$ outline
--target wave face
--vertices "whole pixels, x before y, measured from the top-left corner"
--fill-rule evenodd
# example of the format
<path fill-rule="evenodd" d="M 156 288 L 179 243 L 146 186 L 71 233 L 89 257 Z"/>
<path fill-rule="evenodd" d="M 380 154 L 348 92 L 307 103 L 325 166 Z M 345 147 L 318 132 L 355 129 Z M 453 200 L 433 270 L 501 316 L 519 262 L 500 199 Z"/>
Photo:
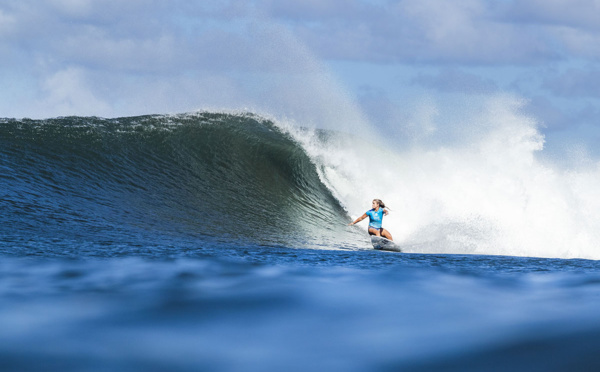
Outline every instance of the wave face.
<path fill-rule="evenodd" d="M 27 242 L 46 242 L 50 245 L 68 247 L 102 243 L 114 247 L 120 244 L 143 246 L 158 239 L 186 239 L 190 241 L 235 241 L 238 245 L 257 244 L 295 246 L 344 245 L 343 234 L 350 243 L 352 233 L 342 227 L 348 218 L 343 208 L 320 179 L 315 165 L 300 145 L 289 135 L 269 121 L 252 115 L 240 114 L 199 113 L 173 116 L 147 116 L 112 119 L 73 117 L 37 121 L 4 119 L 0 124 L 1 200 L 3 212 L 0 218 L 0 228 L 6 240 L 33 249 Z"/>

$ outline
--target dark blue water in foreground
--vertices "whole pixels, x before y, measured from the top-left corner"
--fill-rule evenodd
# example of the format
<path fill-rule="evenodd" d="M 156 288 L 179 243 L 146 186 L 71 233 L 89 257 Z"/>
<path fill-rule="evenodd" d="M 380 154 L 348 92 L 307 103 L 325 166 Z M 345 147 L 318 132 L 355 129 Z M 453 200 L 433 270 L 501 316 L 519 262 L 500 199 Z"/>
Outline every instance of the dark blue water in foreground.
<path fill-rule="evenodd" d="M 600 364 L 597 351 L 600 347 L 600 274 L 596 262 L 502 257 L 400 254 L 371 251 L 335 251 L 253 247 L 240 250 L 236 246 L 204 249 L 199 245 L 195 253 L 182 249 L 178 257 L 144 258 L 133 257 L 72 259 L 15 258 L 4 257 L 0 266 L 0 318 L 3 330 L 0 337 L 0 361 L 3 370 L 37 371 L 41 370 L 104 371 L 134 370 L 247 371 L 281 370 L 414 371 L 449 370 L 461 371 L 504 370 L 542 371 L 597 370 Z"/>
<path fill-rule="evenodd" d="M 66 118 L 40 122 L 5 120 L 0 126 L 0 371 L 289 371 L 326 370 L 355 371 L 549 371 L 598 370 L 600 366 L 600 265 L 595 261 L 492 256 L 409 254 L 373 251 L 365 234 L 345 226 L 348 216 L 320 182 L 313 165 L 296 143 L 268 123 L 250 116 L 203 114 L 194 116 L 126 118 L 122 119 Z"/>

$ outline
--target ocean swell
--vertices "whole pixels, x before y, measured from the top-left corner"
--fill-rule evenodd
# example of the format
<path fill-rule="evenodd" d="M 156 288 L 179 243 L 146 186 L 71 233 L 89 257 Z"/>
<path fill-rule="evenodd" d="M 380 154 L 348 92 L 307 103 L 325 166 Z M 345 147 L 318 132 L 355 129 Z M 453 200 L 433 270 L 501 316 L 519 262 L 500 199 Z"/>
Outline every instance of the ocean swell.
<path fill-rule="evenodd" d="M 142 238 L 152 240 L 156 235 L 186 237 L 200 241 L 214 239 L 235 241 L 242 245 L 246 243 L 303 246 L 330 244 L 348 230 L 340 228 L 347 219 L 344 210 L 320 179 L 315 165 L 295 140 L 268 120 L 249 114 L 198 113 L 172 116 L 147 116 L 111 119 L 72 117 L 43 120 L 23 120 L 5 119 L 0 124 L 0 156 L 2 160 L 2 227 L 5 237 L 22 240 L 36 235 L 40 240 L 57 239 L 78 239 L 82 241 L 134 241 Z"/>

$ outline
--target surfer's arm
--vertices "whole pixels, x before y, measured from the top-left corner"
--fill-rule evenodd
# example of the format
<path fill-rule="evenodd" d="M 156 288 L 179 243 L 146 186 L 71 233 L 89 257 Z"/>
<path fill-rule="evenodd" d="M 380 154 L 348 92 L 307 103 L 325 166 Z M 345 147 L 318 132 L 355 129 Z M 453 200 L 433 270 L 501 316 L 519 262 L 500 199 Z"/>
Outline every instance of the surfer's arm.
<path fill-rule="evenodd" d="M 389 212 L 390 211 L 386 208 L 384 208 L 383 212 L 385 213 L 383 214 L 387 216 Z"/>
<path fill-rule="evenodd" d="M 365 219 L 366 217 L 367 219 L 367 215 L 366 213 L 361 216 L 361 217 L 358 218 L 353 222 L 348 225 L 353 225 Z"/>

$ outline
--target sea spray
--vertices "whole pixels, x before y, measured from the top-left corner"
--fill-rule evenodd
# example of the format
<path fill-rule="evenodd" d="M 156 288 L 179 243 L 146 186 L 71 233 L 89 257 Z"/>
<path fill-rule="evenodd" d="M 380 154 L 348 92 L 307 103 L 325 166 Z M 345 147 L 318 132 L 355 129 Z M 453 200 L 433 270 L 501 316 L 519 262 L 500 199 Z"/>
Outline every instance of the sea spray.
<path fill-rule="evenodd" d="M 368 209 L 373 198 L 382 198 L 392 211 L 383 221 L 399 243 L 405 245 L 409 251 L 427 253 L 461 253 L 571 258 L 600 258 L 600 190 L 596 186 L 600 180 L 600 172 L 597 165 L 586 168 L 566 169 L 541 156 L 545 140 L 536 120 L 521 113 L 522 100 L 500 95 L 488 100 L 460 122 L 438 129 L 450 134 L 445 144 L 428 123 L 430 137 L 422 136 L 410 146 L 399 146 L 385 138 L 385 133 L 372 133 L 371 138 L 330 131 L 328 135 L 319 135 L 317 131 L 292 131 L 317 165 L 321 178 L 354 219 Z"/>

